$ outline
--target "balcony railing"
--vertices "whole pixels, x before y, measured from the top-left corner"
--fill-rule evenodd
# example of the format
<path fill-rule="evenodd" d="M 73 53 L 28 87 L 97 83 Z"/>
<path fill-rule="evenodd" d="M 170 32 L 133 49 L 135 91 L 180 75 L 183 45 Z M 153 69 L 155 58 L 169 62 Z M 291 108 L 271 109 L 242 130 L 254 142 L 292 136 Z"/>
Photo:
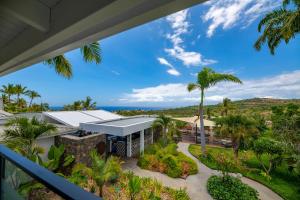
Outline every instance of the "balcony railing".
<path fill-rule="evenodd" d="M 65 179 L 40 166 L 36 164 L 24 157 L 14 152 L 3 145 L 0 145 L 0 177 L 1 175 L 0 184 L 0 192 L 1 190 L 0 200 L 28 199 L 30 199 L 29 197 L 25 197 L 20 194 L 18 190 L 21 184 L 29 181 L 34 180 L 42 184 L 49 190 L 58 195 L 64 199 L 85 200 L 102 200 L 97 196 L 88 192 L 77 186 L 69 182 Z"/>

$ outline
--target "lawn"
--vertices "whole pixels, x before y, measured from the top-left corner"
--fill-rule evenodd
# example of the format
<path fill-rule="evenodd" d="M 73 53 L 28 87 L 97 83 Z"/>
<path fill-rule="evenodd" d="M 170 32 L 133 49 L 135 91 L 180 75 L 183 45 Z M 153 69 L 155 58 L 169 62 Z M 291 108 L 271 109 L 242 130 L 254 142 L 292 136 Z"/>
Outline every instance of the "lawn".
<path fill-rule="evenodd" d="M 300 180 L 297 176 L 293 174 L 288 172 L 287 165 L 284 163 L 280 166 L 275 169 L 271 174 L 272 179 L 269 181 L 263 176 L 261 174 L 261 167 L 253 152 L 251 151 L 242 151 L 239 153 L 239 157 L 243 165 L 242 167 L 237 167 L 232 169 L 232 172 L 237 172 L 241 173 L 245 176 L 252 179 L 257 181 L 265 185 L 277 193 L 285 199 L 292 200 L 300 200 Z M 207 158 L 201 157 L 201 149 L 199 145 L 190 145 L 189 148 L 190 153 L 192 154 L 207 166 L 213 169 L 219 169 L 214 159 L 218 153 L 222 153 L 226 155 L 230 159 L 234 160 L 232 149 L 219 147 L 207 146 L 207 150 L 208 154 Z M 267 163 L 268 158 L 265 155 L 264 159 Z"/>
<path fill-rule="evenodd" d="M 186 178 L 188 175 L 195 174 L 198 172 L 197 164 L 189 157 L 182 153 L 177 151 L 177 144 L 171 143 L 166 146 L 158 143 L 151 145 L 145 149 L 144 155 L 140 156 L 137 164 L 142 168 L 153 171 L 157 171 L 165 174 L 171 177 L 176 178 Z"/>

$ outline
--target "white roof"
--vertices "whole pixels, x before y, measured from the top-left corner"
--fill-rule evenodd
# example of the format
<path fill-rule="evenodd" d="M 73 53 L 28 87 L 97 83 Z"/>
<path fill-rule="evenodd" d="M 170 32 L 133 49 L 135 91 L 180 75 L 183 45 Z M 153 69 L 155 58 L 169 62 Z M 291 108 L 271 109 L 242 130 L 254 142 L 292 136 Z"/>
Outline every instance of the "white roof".
<path fill-rule="evenodd" d="M 114 113 L 103 110 L 90 110 L 88 111 L 81 111 L 81 112 L 86 114 L 97 118 L 103 120 L 105 120 L 118 119 L 123 117 Z"/>
<path fill-rule="evenodd" d="M 130 134 L 150 128 L 155 120 L 156 120 L 156 117 L 152 116 L 134 116 L 132 117 L 125 117 L 121 119 L 117 119 L 104 121 L 100 122 L 82 123 L 80 123 L 80 129 L 87 131 L 103 133 L 116 136 L 126 136 Z"/>
<path fill-rule="evenodd" d="M 43 112 L 44 115 L 66 125 L 74 127 L 79 127 L 79 124 L 82 123 L 93 122 L 97 122 L 105 120 L 117 119 L 121 118 L 121 116 L 116 114 L 101 110 L 97 110 L 93 111 L 61 111 L 47 112 Z"/>

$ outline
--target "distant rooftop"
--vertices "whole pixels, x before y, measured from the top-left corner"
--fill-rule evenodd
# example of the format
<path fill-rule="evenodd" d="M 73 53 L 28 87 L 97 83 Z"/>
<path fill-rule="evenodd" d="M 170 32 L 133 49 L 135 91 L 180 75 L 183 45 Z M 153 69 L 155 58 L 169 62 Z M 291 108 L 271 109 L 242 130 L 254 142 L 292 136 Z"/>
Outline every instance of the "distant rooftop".
<path fill-rule="evenodd" d="M 123 117 L 117 114 L 102 110 L 92 110 L 90 111 L 61 111 L 47 112 L 43 112 L 43 115 L 52 119 L 68 126 L 75 127 L 79 127 L 80 122 L 81 123 L 90 122 L 98 122 L 106 120 L 117 119 L 119 119 Z"/>

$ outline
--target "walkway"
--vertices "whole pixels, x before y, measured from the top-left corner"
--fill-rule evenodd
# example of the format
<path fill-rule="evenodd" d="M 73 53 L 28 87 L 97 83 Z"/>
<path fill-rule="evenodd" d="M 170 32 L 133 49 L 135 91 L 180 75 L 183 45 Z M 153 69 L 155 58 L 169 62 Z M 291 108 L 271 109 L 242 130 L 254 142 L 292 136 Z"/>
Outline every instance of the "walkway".
<path fill-rule="evenodd" d="M 186 180 L 179 178 L 171 178 L 165 175 L 158 172 L 154 172 L 146 170 L 139 168 L 136 164 L 137 160 L 133 159 L 128 160 L 123 166 L 123 169 L 133 171 L 137 175 L 143 177 L 149 177 L 154 178 L 158 180 L 163 183 L 163 185 L 177 189 L 186 188 L 191 200 L 212 200 L 211 196 L 208 193 L 206 189 L 206 183 L 209 177 L 213 175 L 219 174 L 219 172 L 211 169 L 207 167 L 192 155 L 189 153 L 188 149 L 189 143 L 178 143 L 178 150 L 182 152 L 194 160 L 198 164 L 199 173 L 195 175 L 188 176 Z M 254 188 L 258 191 L 261 200 L 282 200 L 282 198 L 278 195 L 265 186 L 252 180 L 242 176 L 241 180 L 245 183 Z"/>

